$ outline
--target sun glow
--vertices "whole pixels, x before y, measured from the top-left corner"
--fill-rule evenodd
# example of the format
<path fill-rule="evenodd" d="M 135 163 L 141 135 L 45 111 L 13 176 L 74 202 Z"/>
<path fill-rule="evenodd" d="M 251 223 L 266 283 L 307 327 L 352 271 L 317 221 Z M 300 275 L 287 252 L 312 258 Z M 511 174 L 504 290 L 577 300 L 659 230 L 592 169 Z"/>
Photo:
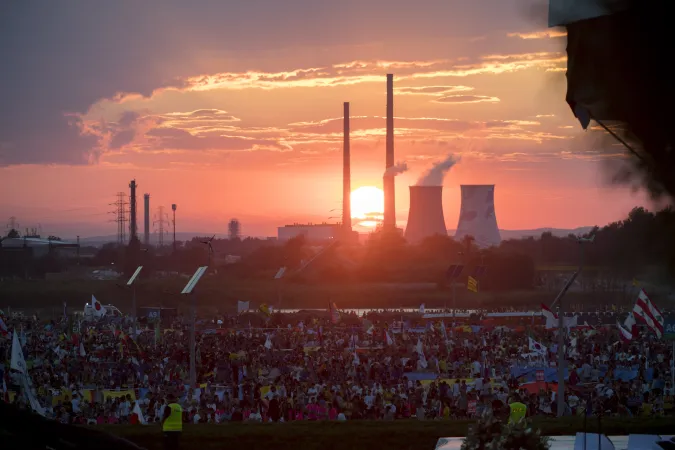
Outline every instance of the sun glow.
<path fill-rule="evenodd" d="M 384 194 L 381 188 L 371 186 L 362 186 L 353 191 L 350 196 L 351 202 L 351 214 L 355 225 L 367 227 L 375 227 L 382 220 L 384 209 Z"/>

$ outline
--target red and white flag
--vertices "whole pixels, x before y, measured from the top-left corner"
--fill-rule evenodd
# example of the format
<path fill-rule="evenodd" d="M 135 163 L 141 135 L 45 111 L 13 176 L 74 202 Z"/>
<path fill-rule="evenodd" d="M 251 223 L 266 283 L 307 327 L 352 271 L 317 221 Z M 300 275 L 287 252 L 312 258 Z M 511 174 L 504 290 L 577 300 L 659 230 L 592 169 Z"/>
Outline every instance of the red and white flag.
<path fill-rule="evenodd" d="M 550 329 L 558 327 L 557 326 L 557 315 L 552 312 L 546 305 L 542 303 L 541 305 L 542 313 L 546 321 L 546 329 Z"/>
<path fill-rule="evenodd" d="M 635 316 L 641 320 L 660 338 L 663 334 L 664 320 L 662 313 L 658 309 L 651 301 L 645 292 L 641 289 L 633 309 Z"/>
<path fill-rule="evenodd" d="M 618 321 L 617 323 L 617 327 L 620 333 L 621 340 L 624 342 L 629 342 L 633 339 L 633 335 L 631 331 L 628 330 L 621 326 L 621 325 Z"/>
<path fill-rule="evenodd" d="M 630 331 L 634 336 L 637 332 L 637 323 L 634 316 L 633 312 L 629 312 L 628 316 L 624 322 L 623 328 Z"/>
<path fill-rule="evenodd" d="M 100 317 L 98 318 L 105 316 L 106 312 L 106 308 L 97 300 L 93 294 L 92 293 L 92 297 L 91 304 L 92 302 L 93 315 L 96 317 Z"/>

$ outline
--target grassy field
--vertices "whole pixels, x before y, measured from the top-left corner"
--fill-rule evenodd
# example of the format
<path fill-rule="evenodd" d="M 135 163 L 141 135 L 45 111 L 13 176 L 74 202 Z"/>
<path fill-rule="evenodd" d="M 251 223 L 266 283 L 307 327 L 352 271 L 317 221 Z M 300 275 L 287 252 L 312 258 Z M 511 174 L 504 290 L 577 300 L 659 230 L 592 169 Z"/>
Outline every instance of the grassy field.
<path fill-rule="evenodd" d="M 207 277 L 199 283 L 196 299 L 200 311 L 235 312 L 237 300 L 249 300 L 252 306 L 267 303 L 282 308 L 314 308 L 325 309 L 329 301 L 335 301 L 339 308 L 378 308 L 417 307 L 424 302 L 428 308 L 452 306 L 452 291 L 449 287 L 441 288 L 434 284 L 377 284 L 373 283 L 321 284 L 280 283 L 269 280 L 231 280 L 214 277 Z M 43 317 L 52 313 L 60 317 L 64 300 L 70 308 L 80 310 L 93 294 L 104 304 L 112 303 L 124 311 L 129 311 L 131 304 L 131 292 L 118 286 L 117 281 L 77 280 L 33 280 L 29 281 L 0 281 L 0 308 L 39 309 Z M 555 296 L 556 292 L 527 291 L 496 293 L 488 292 L 472 293 L 457 285 L 456 298 L 458 308 L 471 308 L 494 305 L 532 306 L 536 307 L 543 302 L 550 302 Z M 187 281 L 181 278 L 141 281 L 137 285 L 137 301 L 139 306 L 185 307 L 186 299 L 178 294 Z M 600 293 L 579 293 L 569 292 L 566 298 L 570 303 L 580 303 L 599 299 Z"/>
<path fill-rule="evenodd" d="M 414 450 L 433 449 L 439 437 L 465 436 L 471 421 L 443 421 L 421 422 L 416 421 L 372 422 L 338 422 L 313 423 L 212 425 L 185 426 L 181 448 L 201 450 L 223 448 L 294 450 L 361 449 Z M 634 433 L 668 434 L 673 432 L 673 417 L 656 419 L 603 419 L 601 431 L 608 435 L 623 435 Z M 162 449 L 160 426 L 105 426 L 105 431 L 128 439 L 148 449 Z M 536 419 L 533 426 L 541 428 L 544 435 L 571 435 L 583 430 L 583 418 L 576 417 L 560 419 Z M 590 419 L 587 425 L 587 432 L 598 432 L 597 419 Z"/>

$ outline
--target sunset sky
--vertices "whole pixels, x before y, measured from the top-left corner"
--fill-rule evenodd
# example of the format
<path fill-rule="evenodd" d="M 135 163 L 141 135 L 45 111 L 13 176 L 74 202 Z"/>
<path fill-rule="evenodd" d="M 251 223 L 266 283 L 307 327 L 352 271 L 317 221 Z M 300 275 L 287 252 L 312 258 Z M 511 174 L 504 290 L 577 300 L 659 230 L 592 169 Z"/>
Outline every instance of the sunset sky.
<path fill-rule="evenodd" d="M 444 205 L 447 228 L 455 228 L 459 216 L 459 184 L 494 184 L 498 224 L 502 229 L 565 228 L 606 223 L 623 217 L 634 205 L 645 204 L 644 196 L 608 185 L 599 146 L 607 144 L 592 132 L 583 132 L 565 102 L 565 39 L 558 30 L 546 29 L 545 7 L 522 0 L 344 0 L 338 3 L 319 0 L 158 0 L 99 2 L 27 0 L 0 4 L 0 176 L 0 223 L 14 215 L 22 227 L 42 224 L 45 233 L 65 236 L 115 234 L 110 205 L 135 177 L 139 186 L 139 201 L 149 191 L 153 207 L 177 203 L 179 230 L 226 233 L 228 219 L 239 218 L 244 235 L 274 235 L 279 224 L 327 220 L 341 204 L 342 103 L 352 102 L 352 187 L 381 186 L 384 167 L 385 73 L 395 73 L 396 160 L 408 162 L 409 170 L 396 178 L 397 221 L 404 227 L 408 209 L 408 186 L 436 161 L 455 151 L 463 160 L 445 177 Z"/>

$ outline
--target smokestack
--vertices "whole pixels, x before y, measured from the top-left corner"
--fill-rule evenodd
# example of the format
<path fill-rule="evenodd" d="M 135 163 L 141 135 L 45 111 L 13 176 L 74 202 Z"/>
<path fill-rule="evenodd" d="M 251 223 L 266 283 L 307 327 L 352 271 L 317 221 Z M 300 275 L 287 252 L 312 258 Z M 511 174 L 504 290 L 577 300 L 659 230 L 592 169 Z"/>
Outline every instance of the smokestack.
<path fill-rule="evenodd" d="M 134 179 L 129 183 L 130 191 L 130 242 L 137 239 L 137 214 L 136 191 L 137 185 Z"/>
<path fill-rule="evenodd" d="M 384 228 L 390 229 L 396 227 L 395 202 L 395 175 L 387 173 L 389 168 L 394 166 L 394 133 L 393 98 L 393 74 L 387 74 L 387 94 L 386 117 L 386 164 L 385 175 L 383 179 L 384 201 L 384 213 L 383 224 Z"/>
<path fill-rule="evenodd" d="M 150 246 L 150 196 L 147 192 L 144 196 L 144 243 L 146 246 Z"/>
<path fill-rule="evenodd" d="M 345 233 L 349 233 L 352 231 L 351 214 L 351 200 L 350 202 L 351 190 L 350 163 L 350 121 L 349 102 L 344 102 L 344 113 L 343 136 L 343 208 L 342 206 L 343 213 L 342 222 Z"/>
<path fill-rule="evenodd" d="M 493 246 L 499 246 L 501 242 L 501 238 L 496 219 L 494 196 L 495 185 L 461 185 L 461 204 L 460 215 L 455 236 L 455 240 L 460 240 L 467 236 L 473 237 L 476 245 L 481 248 Z"/>
<path fill-rule="evenodd" d="M 442 186 L 421 186 L 410 186 L 410 208 L 404 238 L 410 243 L 417 243 L 428 237 L 436 235 L 447 235 L 442 204 Z"/>

